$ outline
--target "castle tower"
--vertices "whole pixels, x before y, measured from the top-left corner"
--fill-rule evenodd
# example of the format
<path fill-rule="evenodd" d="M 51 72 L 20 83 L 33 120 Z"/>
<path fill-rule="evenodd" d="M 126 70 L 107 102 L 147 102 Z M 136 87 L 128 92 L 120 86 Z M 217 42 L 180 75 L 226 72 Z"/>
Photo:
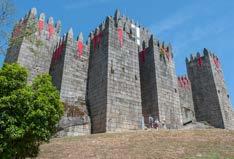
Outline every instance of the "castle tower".
<path fill-rule="evenodd" d="M 149 43 L 149 47 L 143 48 L 143 50 L 139 53 L 140 63 L 141 90 L 142 94 L 142 107 L 146 125 L 148 125 L 150 116 L 154 118 L 154 120 L 158 120 L 162 123 L 164 123 L 167 128 L 178 128 L 182 126 L 182 120 L 178 87 L 177 79 L 175 71 L 175 66 L 174 64 L 171 46 L 166 46 L 158 41 L 157 41 L 151 36 Z"/>
<path fill-rule="evenodd" d="M 193 98 L 194 102 L 195 111 L 196 119 L 199 121 L 205 121 L 213 126 L 218 128 L 222 128 L 233 129 L 234 127 L 234 121 L 233 121 L 231 105 L 228 93 L 226 88 L 220 63 L 218 57 L 211 53 L 205 48 L 203 57 L 199 52 L 196 57 L 191 56 L 190 60 L 186 60 L 188 75 L 192 85 Z"/>
<path fill-rule="evenodd" d="M 90 133 L 90 120 L 88 115 L 88 111 L 86 105 L 86 92 L 87 78 L 88 66 L 89 50 L 89 46 L 84 43 L 82 33 L 79 34 L 77 40 L 73 38 L 73 31 L 71 28 L 66 35 L 62 38 L 55 48 L 53 53 L 51 65 L 50 70 L 50 75 L 52 76 L 53 82 L 56 86 L 60 92 L 61 99 L 65 104 L 65 113 L 64 117 L 60 120 L 59 126 L 61 130 L 58 134 L 60 136 L 70 136 L 88 134 Z"/>
<path fill-rule="evenodd" d="M 183 125 L 185 125 L 192 122 L 196 121 L 195 117 L 195 113 L 194 108 L 193 99 L 191 87 L 191 83 L 187 76 L 179 76 L 178 79 L 178 87 L 180 100 L 181 114 L 182 112 Z"/>
<path fill-rule="evenodd" d="M 15 25 L 5 60 L 6 63 L 16 62 L 26 67 L 29 71 L 29 76 L 28 80 L 30 81 L 37 75 L 41 73 L 48 73 L 50 66 L 52 54 L 53 53 L 52 49 L 59 39 L 59 35 L 61 24 L 59 21 L 55 27 L 54 24 L 53 19 L 51 16 L 46 24 L 45 17 L 44 13 L 41 13 L 39 18 L 40 19 L 36 18 L 36 11 L 35 7 L 29 11 L 29 13 Z"/>
<path fill-rule="evenodd" d="M 137 38 L 140 38 L 134 32 L 139 32 L 139 27 L 138 27 L 129 21 L 125 21 L 124 17 L 120 16 L 119 10 L 117 11 L 114 18 L 110 17 L 107 17 L 105 22 L 100 25 L 91 35 L 91 47 L 88 80 L 88 91 L 87 100 L 90 111 L 92 127 L 92 133 L 108 132 L 121 131 L 141 128 L 142 115 L 139 71 L 138 50 Z M 132 32 L 129 32 L 131 28 Z"/>
<path fill-rule="evenodd" d="M 62 100 L 66 103 L 73 105 L 80 105 L 81 103 L 85 103 L 87 77 L 89 52 L 88 47 L 83 41 L 83 36 L 81 32 L 76 41 L 73 37 L 73 32 L 71 28 L 68 33 L 62 38 L 55 48 L 54 51 L 51 64 L 50 73 L 52 76 L 53 82 L 56 86 L 60 92 Z"/>

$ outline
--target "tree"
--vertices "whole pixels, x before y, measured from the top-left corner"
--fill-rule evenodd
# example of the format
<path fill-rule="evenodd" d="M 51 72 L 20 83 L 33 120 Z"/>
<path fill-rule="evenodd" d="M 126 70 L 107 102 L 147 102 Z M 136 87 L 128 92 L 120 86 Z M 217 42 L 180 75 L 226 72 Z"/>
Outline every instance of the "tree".
<path fill-rule="evenodd" d="M 9 29 L 8 31 L 9 25 L 11 25 L 13 21 L 13 16 L 15 9 L 14 5 L 11 0 L 0 0 L 0 54 L 4 54 L 5 53 L 9 38 L 10 38 Z"/>
<path fill-rule="evenodd" d="M 35 157 L 38 153 L 39 145 L 44 142 L 48 142 L 56 130 L 56 125 L 60 119 L 63 114 L 63 105 L 59 98 L 59 94 L 55 87 L 52 84 L 51 77 L 47 74 L 40 75 L 35 78 L 31 84 L 27 84 L 27 73 L 26 69 L 22 67 L 17 64 L 4 64 L 3 68 L 0 71 L 0 132 L 0 158 L 16 158 Z"/>

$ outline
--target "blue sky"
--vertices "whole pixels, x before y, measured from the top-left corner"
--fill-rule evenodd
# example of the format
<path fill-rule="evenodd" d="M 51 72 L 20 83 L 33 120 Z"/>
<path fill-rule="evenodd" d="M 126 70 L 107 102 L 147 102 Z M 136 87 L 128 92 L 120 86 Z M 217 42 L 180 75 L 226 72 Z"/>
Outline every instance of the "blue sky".
<path fill-rule="evenodd" d="M 174 51 L 177 75 L 186 74 L 185 57 L 202 50 L 205 47 L 216 53 L 220 57 L 225 78 L 233 104 L 234 102 L 234 73 L 231 73 L 234 68 L 234 0 L 168 0 L 112 0 L 46 0 L 13 0 L 16 6 L 16 14 L 15 19 L 21 18 L 31 7 L 36 7 L 39 13 L 44 12 L 48 18 L 49 16 L 53 16 L 55 20 L 61 19 L 62 23 L 62 32 L 65 33 L 71 26 L 76 36 L 79 32 L 83 32 L 86 38 L 91 30 L 95 28 L 104 20 L 107 15 L 113 15 L 117 7 L 120 10 L 122 14 L 126 15 L 140 24 L 149 28 L 159 39 L 172 44 Z"/>

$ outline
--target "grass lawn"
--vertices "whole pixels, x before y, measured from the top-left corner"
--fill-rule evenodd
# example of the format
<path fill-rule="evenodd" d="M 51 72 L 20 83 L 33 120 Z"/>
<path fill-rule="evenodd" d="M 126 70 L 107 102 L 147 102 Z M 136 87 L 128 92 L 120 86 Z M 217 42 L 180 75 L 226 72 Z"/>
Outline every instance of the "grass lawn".
<path fill-rule="evenodd" d="M 108 158 L 122 159 L 136 159 L 140 158 L 145 159 L 152 159 L 156 158 L 161 159 L 210 159 L 234 159 L 234 131 L 231 131 L 219 129 L 210 129 L 208 130 L 175 130 L 165 131 L 161 130 L 159 131 L 153 130 L 118 133 L 110 133 L 90 135 L 89 136 L 73 137 L 60 138 L 52 139 L 50 143 L 42 145 L 40 148 L 40 153 L 38 158 L 56 158 L 54 159 L 66 158 L 77 159 L 82 158 L 89 159 L 89 158 L 96 159 Z"/>

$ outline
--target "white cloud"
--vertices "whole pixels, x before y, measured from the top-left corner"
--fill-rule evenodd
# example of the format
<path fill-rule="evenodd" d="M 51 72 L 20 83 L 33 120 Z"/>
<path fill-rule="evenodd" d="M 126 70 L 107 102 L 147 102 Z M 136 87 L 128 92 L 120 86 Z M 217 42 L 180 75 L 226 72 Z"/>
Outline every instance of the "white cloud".
<path fill-rule="evenodd" d="M 171 15 L 167 17 L 161 21 L 155 23 L 150 27 L 153 32 L 159 34 L 163 34 L 163 33 L 181 25 L 182 25 L 193 18 L 194 15 L 198 13 L 194 12 L 191 12 L 191 10 L 195 10 L 199 8 L 199 6 L 194 5 L 190 5 L 176 11 L 176 12 Z"/>
<path fill-rule="evenodd" d="M 191 49 L 194 45 L 195 42 L 201 41 L 208 38 L 216 38 L 223 33 L 229 29 L 234 28 L 234 24 L 229 22 L 230 21 L 229 17 L 224 15 L 218 14 L 214 8 L 218 8 L 217 4 L 213 4 L 208 8 L 204 6 L 202 7 L 198 5 L 191 4 L 185 7 L 178 10 L 174 13 L 167 17 L 163 20 L 155 23 L 151 26 L 151 30 L 158 35 L 159 35 L 159 39 L 160 38 L 168 40 L 172 43 L 175 54 L 177 56 L 181 54 L 188 54 Z M 225 14 L 228 15 L 228 13 Z"/>

